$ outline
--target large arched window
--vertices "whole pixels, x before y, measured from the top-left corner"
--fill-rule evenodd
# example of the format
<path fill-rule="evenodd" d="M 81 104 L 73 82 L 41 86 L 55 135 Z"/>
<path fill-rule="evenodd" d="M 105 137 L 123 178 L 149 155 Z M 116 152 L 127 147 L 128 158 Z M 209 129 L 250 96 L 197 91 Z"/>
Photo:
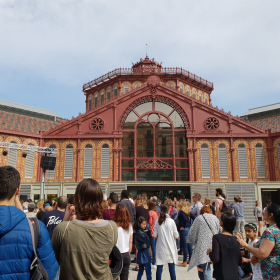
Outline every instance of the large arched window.
<path fill-rule="evenodd" d="M 206 94 L 205 97 L 205 103 L 208 104 L 208 98 Z"/>
<path fill-rule="evenodd" d="M 196 91 L 197 90 L 193 90 L 193 98 L 197 99 L 195 98 L 197 98 Z"/>
<path fill-rule="evenodd" d="M 125 95 L 128 91 L 129 93 L 129 86 L 130 85 L 126 84 L 124 86 L 124 93 Z"/>
<path fill-rule="evenodd" d="M 111 92 L 109 88 L 107 91 L 107 99 L 109 102 L 110 98 L 110 92 Z"/>
<path fill-rule="evenodd" d="M 47 170 L 47 179 L 54 180 L 55 178 L 55 170 Z M 51 148 L 52 148 L 56 149 L 56 145 L 52 144 L 48 147 Z"/>
<path fill-rule="evenodd" d="M 104 92 L 101 92 L 101 106 L 104 102 Z"/>
<path fill-rule="evenodd" d="M 34 151 L 28 151 L 27 154 L 25 166 L 25 178 L 33 179 L 31 178 L 33 178 L 34 164 L 34 159 L 35 155 Z M 31 143 L 27 144 L 30 146 L 35 146 Z"/>
<path fill-rule="evenodd" d="M 239 172 L 240 178 L 248 178 L 247 161 L 246 148 L 245 144 L 242 143 L 238 145 L 238 154 Z"/>
<path fill-rule="evenodd" d="M 10 148 L 8 152 L 8 160 L 7 165 L 16 168 L 17 158 L 17 149 L 15 145 L 14 149 Z M 14 141 L 9 142 L 11 143 L 18 144 Z"/>
<path fill-rule="evenodd" d="M 199 100 L 202 101 L 202 93 L 199 93 Z"/>
<path fill-rule="evenodd" d="M 202 178 L 210 178 L 210 165 L 209 152 L 209 148 L 207 144 L 205 143 L 204 142 L 201 146 L 201 164 L 202 174 Z"/>
<path fill-rule="evenodd" d="M 163 100 L 154 99 L 156 100 L 147 100 L 136 105 L 127 116 L 123 128 L 124 129 L 122 146 L 123 150 L 122 173 L 122 181 L 128 181 L 134 180 L 139 181 L 189 181 L 188 161 L 186 131 L 184 121 L 180 113 L 176 107 Z"/>
<path fill-rule="evenodd" d="M 187 88 L 187 95 L 190 96 L 190 90 L 191 89 Z"/>
<path fill-rule="evenodd" d="M 110 153 L 109 146 L 108 144 L 103 144 L 101 154 L 101 178 L 109 178 L 109 170 L 110 164 L 109 157 Z"/>
<path fill-rule="evenodd" d="M 117 98 L 118 93 L 118 89 L 116 85 L 114 88 L 114 96 L 116 96 Z"/>
<path fill-rule="evenodd" d="M 92 161 L 93 151 L 92 146 L 91 144 L 87 144 L 85 147 L 84 154 L 84 178 L 92 178 Z"/>
<path fill-rule="evenodd" d="M 90 111 L 91 110 L 92 102 L 92 98 L 90 95 L 88 102 L 88 110 Z"/>
<path fill-rule="evenodd" d="M 219 166 L 219 170 L 220 178 L 228 178 L 228 173 L 227 156 L 227 150 L 225 144 L 221 143 L 220 145 L 219 143 L 218 150 Z"/>
<path fill-rule="evenodd" d="M 257 143 L 255 147 L 256 160 L 257 178 L 265 178 L 265 171 L 264 156 L 263 145 L 261 143 Z"/>
<path fill-rule="evenodd" d="M 96 93 L 95 98 L 95 109 L 97 107 L 98 103 L 98 95 Z"/>
<path fill-rule="evenodd" d="M 73 154 L 74 150 L 72 145 L 70 144 L 66 146 L 65 153 L 65 161 L 64 174 L 64 178 L 67 179 L 72 179 L 73 163 Z"/>

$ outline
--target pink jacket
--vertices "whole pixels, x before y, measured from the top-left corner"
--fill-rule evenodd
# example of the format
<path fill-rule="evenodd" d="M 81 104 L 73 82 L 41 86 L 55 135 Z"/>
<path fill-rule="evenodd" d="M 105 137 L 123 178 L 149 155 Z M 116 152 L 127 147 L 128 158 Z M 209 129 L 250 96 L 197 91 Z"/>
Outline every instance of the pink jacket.
<path fill-rule="evenodd" d="M 153 236 L 154 228 L 155 223 L 158 218 L 158 216 L 157 212 L 156 212 L 152 210 L 150 211 L 149 212 L 149 223 L 151 232 L 151 236 Z"/>

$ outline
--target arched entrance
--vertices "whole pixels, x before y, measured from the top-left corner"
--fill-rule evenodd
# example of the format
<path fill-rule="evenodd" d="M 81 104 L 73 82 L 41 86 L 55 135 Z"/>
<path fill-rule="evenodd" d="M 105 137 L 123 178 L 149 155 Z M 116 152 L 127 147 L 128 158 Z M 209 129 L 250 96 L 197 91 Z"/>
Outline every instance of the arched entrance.
<path fill-rule="evenodd" d="M 167 181 L 189 181 L 189 173 L 185 118 L 181 116 L 184 115 L 175 104 L 159 98 L 149 98 L 134 104 L 127 113 L 124 119 L 123 128 L 123 137 L 122 146 L 123 150 L 122 159 L 122 181 L 156 181 L 160 182 Z"/>

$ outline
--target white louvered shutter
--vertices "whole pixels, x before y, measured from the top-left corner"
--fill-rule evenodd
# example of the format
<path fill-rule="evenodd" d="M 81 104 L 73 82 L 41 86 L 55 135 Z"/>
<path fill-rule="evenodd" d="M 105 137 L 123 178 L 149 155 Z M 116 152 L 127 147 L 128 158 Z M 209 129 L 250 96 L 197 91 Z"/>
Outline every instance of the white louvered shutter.
<path fill-rule="evenodd" d="M 93 152 L 92 148 L 88 147 L 85 148 L 84 165 L 84 178 L 92 178 L 92 158 Z"/>
<path fill-rule="evenodd" d="M 210 166 L 209 153 L 209 149 L 207 144 L 202 144 L 201 147 L 201 162 L 202 174 L 202 178 L 210 178 Z"/>
<path fill-rule="evenodd" d="M 238 146 L 238 154 L 239 170 L 240 178 L 248 178 L 247 161 L 246 148 L 244 144 L 242 146 Z"/>
<path fill-rule="evenodd" d="M 8 161 L 7 165 L 16 168 L 17 158 L 17 150 L 15 149 L 9 149 L 8 154 Z M 12 142 L 10 143 L 15 143 L 16 145 L 16 142 Z"/>
<path fill-rule="evenodd" d="M 102 147 L 101 160 L 101 178 L 109 178 L 109 146 L 106 144 L 105 143 Z"/>
<path fill-rule="evenodd" d="M 208 185 L 191 185 L 191 197 L 192 197 L 194 193 L 199 193 L 201 196 L 201 201 L 202 201 L 206 198 L 204 197 L 208 197 Z"/>
<path fill-rule="evenodd" d="M 265 171 L 264 156 L 263 149 L 262 145 L 258 144 L 257 144 L 255 148 L 256 158 L 257 177 L 258 178 L 265 178 Z"/>
<path fill-rule="evenodd" d="M 280 143 L 278 143 L 278 155 L 279 167 L 280 169 Z"/>
<path fill-rule="evenodd" d="M 34 165 L 34 161 L 35 153 L 32 151 L 28 151 L 26 158 L 25 174 L 25 178 L 33 178 Z M 28 144 L 28 145 L 33 146 L 32 144 Z"/>
<path fill-rule="evenodd" d="M 220 144 L 222 145 L 219 145 L 218 150 L 219 168 L 220 179 L 221 178 L 228 178 L 228 172 L 227 157 L 227 153 L 226 148 L 224 144 Z"/>
<path fill-rule="evenodd" d="M 67 146 L 65 150 L 65 160 L 64 177 L 66 179 L 72 179 L 73 160 L 73 146 Z"/>

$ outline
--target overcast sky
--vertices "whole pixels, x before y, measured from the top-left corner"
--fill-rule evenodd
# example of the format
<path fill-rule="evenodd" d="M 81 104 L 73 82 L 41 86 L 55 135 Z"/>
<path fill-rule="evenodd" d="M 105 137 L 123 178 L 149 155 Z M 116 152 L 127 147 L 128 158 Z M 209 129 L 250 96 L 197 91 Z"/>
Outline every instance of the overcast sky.
<path fill-rule="evenodd" d="M 156 58 L 165 67 L 181 67 L 214 83 L 212 98 L 213 105 L 239 115 L 252 108 L 280 102 L 280 50 L 280 1 L 238 0 L 227 1 L 203 0 L 194 1 L 140 0 L 30 0 L 0 0 L 0 99 L 16 102 L 51 110 L 64 117 L 69 118 L 85 112 L 85 97 L 82 91 L 83 84 L 119 67 L 130 67 L 141 58 L 145 58 L 145 47 L 148 43 L 148 54 L 150 58 Z"/>

